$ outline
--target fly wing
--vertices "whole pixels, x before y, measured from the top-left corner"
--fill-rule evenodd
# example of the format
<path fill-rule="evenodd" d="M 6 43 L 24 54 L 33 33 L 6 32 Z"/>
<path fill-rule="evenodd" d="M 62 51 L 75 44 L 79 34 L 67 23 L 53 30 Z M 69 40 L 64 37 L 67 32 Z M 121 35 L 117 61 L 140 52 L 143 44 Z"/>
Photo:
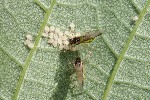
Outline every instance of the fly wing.
<path fill-rule="evenodd" d="M 93 41 L 95 37 L 96 37 L 102 34 L 102 32 L 98 31 L 94 32 L 89 32 L 84 35 L 86 36 L 82 36 L 81 39 L 81 43 L 88 43 Z"/>
<path fill-rule="evenodd" d="M 78 80 L 78 83 L 79 89 L 83 89 L 83 87 L 84 81 L 82 80 Z"/>
<path fill-rule="evenodd" d="M 79 88 L 79 89 L 83 89 L 84 82 L 84 78 L 83 74 L 84 76 L 83 69 L 83 64 L 81 62 L 80 68 L 81 66 L 81 70 L 77 72 L 78 74 L 77 78 L 78 76 L 77 80 Z"/>
<path fill-rule="evenodd" d="M 102 35 L 102 31 L 101 33 L 99 30 L 94 32 L 89 32 L 85 35 L 90 38 L 94 38 L 100 35 Z"/>

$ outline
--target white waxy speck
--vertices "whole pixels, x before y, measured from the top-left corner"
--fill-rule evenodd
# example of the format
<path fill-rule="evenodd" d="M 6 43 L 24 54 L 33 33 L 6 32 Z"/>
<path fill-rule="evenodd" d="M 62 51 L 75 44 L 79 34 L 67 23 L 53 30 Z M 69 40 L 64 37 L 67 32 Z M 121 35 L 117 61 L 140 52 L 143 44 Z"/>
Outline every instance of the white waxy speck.
<path fill-rule="evenodd" d="M 31 41 L 28 45 L 28 46 L 31 50 L 34 46 L 34 45 Z"/>
<path fill-rule="evenodd" d="M 29 45 L 27 44 L 31 43 L 31 41 L 27 39 L 28 40 L 24 41 L 24 45 Z"/>
<path fill-rule="evenodd" d="M 29 34 L 27 34 L 26 37 L 28 40 L 33 40 L 33 37 Z"/>
<path fill-rule="evenodd" d="M 57 41 L 55 41 L 52 43 L 54 47 L 57 47 Z"/>
<path fill-rule="evenodd" d="M 54 26 L 50 26 L 50 32 L 54 32 L 55 28 Z"/>
<path fill-rule="evenodd" d="M 69 36 L 70 34 L 70 32 L 69 31 L 65 31 L 65 35 Z"/>
<path fill-rule="evenodd" d="M 64 40 L 63 43 L 64 45 L 68 45 L 69 43 L 69 41 L 68 40 Z"/>
<path fill-rule="evenodd" d="M 58 36 L 55 32 L 53 35 L 54 40 L 58 40 Z"/>
<path fill-rule="evenodd" d="M 67 50 L 69 50 L 69 46 L 67 45 L 63 45 L 63 48 Z"/>
<path fill-rule="evenodd" d="M 61 50 L 65 47 L 62 45 L 63 44 L 59 45 L 59 49 Z"/>
<path fill-rule="evenodd" d="M 54 43 L 54 39 L 48 39 L 47 43 L 51 44 Z"/>
<path fill-rule="evenodd" d="M 76 33 L 75 36 L 77 37 L 81 36 L 81 33 Z"/>
<path fill-rule="evenodd" d="M 65 34 L 62 38 L 62 40 L 67 40 L 68 38 Z"/>
<path fill-rule="evenodd" d="M 138 16 L 134 16 L 132 19 L 135 21 L 138 20 Z"/>
<path fill-rule="evenodd" d="M 44 29 L 46 33 L 50 31 L 48 30 L 50 30 L 48 26 L 44 26 L 46 27 Z"/>
<path fill-rule="evenodd" d="M 74 33 L 70 33 L 69 36 L 70 38 L 74 38 L 75 36 L 75 34 Z"/>
<path fill-rule="evenodd" d="M 62 43 L 62 38 L 58 38 L 57 42 L 59 42 L 57 43 L 61 45 Z"/>
<path fill-rule="evenodd" d="M 75 28 L 75 24 L 73 23 L 70 24 L 70 28 L 73 32 Z"/>
<path fill-rule="evenodd" d="M 54 33 L 52 32 L 49 33 L 49 38 L 54 38 Z"/>
<path fill-rule="evenodd" d="M 64 33 L 61 31 L 58 33 L 59 38 L 62 38 Z"/>
<path fill-rule="evenodd" d="M 60 32 L 60 28 L 56 28 L 55 30 L 55 34 L 56 32 L 57 34 Z"/>
<path fill-rule="evenodd" d="M 44 37 L 48 37 L 49 33 L 48 35 L 48 32 L 43 32 L 42 35 Z"/>

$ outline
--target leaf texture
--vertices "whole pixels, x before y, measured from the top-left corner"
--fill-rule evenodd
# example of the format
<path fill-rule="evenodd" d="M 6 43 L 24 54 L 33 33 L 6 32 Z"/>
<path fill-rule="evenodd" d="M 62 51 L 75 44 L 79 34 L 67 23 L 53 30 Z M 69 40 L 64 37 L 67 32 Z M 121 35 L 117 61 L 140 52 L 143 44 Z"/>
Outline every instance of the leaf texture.
<path fill-rule="evenodd" d="M 0 3 L 0 100 L 149 100 L 150 96 L 150 27 L 150 0 L 77 0 L 7 0 L 1 0 Z M 103 35 L 96 38 L 93 42 L 86 44 L 82 44 L 77 47 L 77 51 L 71 51 L 63 52 L 47 44 L 47 39 L 41 37 L 41 35 L 46 25 L 53 26 L 66 30 L 72 21 L 76 26 L 76 31 L 80 32 L 84 32 L 98 29 L 103 31 Z M 73 60 L 79 56 L 80 56 L 84 65 L 85 77 L 83 90 L 78 89 L 73 67 Z M 30 51 L 24 44 L 26 34 L 31 34 L 34 39 L 34 48 Z M 133 22 L 132 18 L 138 15 L 138 20 Z"/>

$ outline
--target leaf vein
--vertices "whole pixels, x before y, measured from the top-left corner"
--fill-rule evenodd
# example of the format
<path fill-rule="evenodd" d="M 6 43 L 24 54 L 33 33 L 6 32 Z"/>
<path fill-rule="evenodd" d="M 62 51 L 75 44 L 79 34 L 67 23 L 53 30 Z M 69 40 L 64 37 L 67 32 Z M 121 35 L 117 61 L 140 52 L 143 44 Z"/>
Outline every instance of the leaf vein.
<path fill-rule="evenodd" d="M 114 83 L 118 84 L 122 84 L 133 85 L 135 88 L 135 86 L 141 89 L 148 90 L 149 92 L 150 88 L 150 87 L 145 87 L 135 84 L 134 84 L 130 82 L 120 81 L 115 81 Z"/>
<path fill-rule="evenodd" d="M 57 0 L 53 0 L 51 5 L 46 14 L 43 22 L 42 23 L 42 24 L 38 33 L 38 35 L 35 42 L 34 48 L 30 51 L 29 55 L 26 60 L 23 71 L 22 72 L 19 79 L 18 83 L 16 87 L 16 90 L 13 97 L 13 100 L 17 100 L 17 98 L 19 94 L 19 92 L 21 88 L 21 86 L 23 83 L 25 76 L 27 70 L 29 65 L 34 53 L 35 53 L 37 49 L 36 46 L 37 46 L 39 42 L 43 31 L 45 26 L 47 23 L 50 15 L 53 7 L 56 1 Z"/>
<path fill-rule="evenodd" d="M 23 67 L 23 63 L 21 63 L 18 59 L 13 56 L 6 50 L 1 46 L 0 45 L 0 49 L 4 52 L 13 60 L 20 66 Z"/>
<path fill-rule="evenodd" d="M 113 81 L 117 72 L 118 69 L 121 63 L 124 58 L 124 56 L 127 51 L 130 44 L 132 40 L 136 34 L 136 32 L 140 24 L 141 23 L 144 16 L 147 11 L 148 8 L 150 4 L 150 0 L 148 0 L 144 8 L 141 12 L 139 16 L 139 19 L 136 23 L 134 28 L 129 36 L 129 38 L 124 46 L 124 47 L 120 55 L 119 56 L 119 57 L 113 70 L 108 81 L 106 88 L 104 92 L 104 94 L 102 98 L 104 100 L 106 100 L 108 96 L 110 91 L 113 84 Z"/>

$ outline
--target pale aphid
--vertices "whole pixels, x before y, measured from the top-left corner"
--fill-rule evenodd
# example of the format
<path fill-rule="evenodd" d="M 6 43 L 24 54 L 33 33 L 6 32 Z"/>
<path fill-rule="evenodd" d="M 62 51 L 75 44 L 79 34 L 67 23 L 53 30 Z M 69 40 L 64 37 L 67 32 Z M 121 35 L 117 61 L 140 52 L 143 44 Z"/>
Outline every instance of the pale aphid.
<path fill-rule="evenodd" d="M 55 28 L 55 32 L 57 35 L 60 31 L 60 28 Z"/>
<path fill-rule="evenodd" d="M 58 36 L 55 32 L 53 35 L 54 40 L 58 40 Z"/>
<path fill-rule="evenodd" d="M 63 43 L 65 45 L 69 45 L 69 41 L 68 40 L 64 40 Z"/>
<path fill-rule="evenodd" d="M 68 45 L 63 45 L 63 47 L 65 50 L 69 50 L 70 49 Z"/>
<path fill-rule="evenodd" d="M 27 44 L 31 43 L 31 41 L 27 39 L 27 40 L 24 41 L 24 45 L 29 45 Z"/>
<path fill-rule="evenodd" d="M 64 34 L 68 36 L 70 35 L 70 32 L 69 31 L 65 31 Z"/>
<path fill-rule="evenodd" d="M 51 44 L 54 43 L 54 39 L 48 39 L 47 43 Z"/>
<path fill-rule="evenodd" d="M 54 32 L 50 32 L 48 37 L 50 38 L 54 38 Z"/>
<path fill-rule="evenodd" d="M 76 33 L 75 36 L 77 37 L 81 36 L 81 33 Z"/>
<path fill-rule="evenodd" d="M 74 31 L 75 29 L 75 24 L 74 23 L 70 23 L 70 26 L 69 27 L 71 31 Z"/>
<path fill-rule="evenodd" d="M 58 45 L 58 41 L 54 39 L 54 42 L 51 44 L 55 47 L 59 46 Z"/>
<path fill-rule="evenodd" d="M 49 32 L 54 32 L 55 28 L 54 26 L 50 26 L 49 30 L 51 31 Z"/>
<path fill-rule="evenodd" d="M 68 38 L 65 34 L 62 38 L 63 41 L 64 39 L 64 41 L 68 40 Z"/>
<path fill-rule="evenodd" d="M 134 16 L 132 19 L 133 21 L 137 21 L 138 20 L 138 16 Z"/>
<path fill-rule="evenodd" d="M 69 35 L 69 38 L 74 38 L 75 37 L 75 33 L 73 32 L 72 31 Z"/>
<path fill-rule="evenodd" d="M 60 37 L 62 37 L 64 33 L 61 31 L 58 33 L 59 38 Z"/>
<path fill-rule="evenodd" d="M 57 42 L 59 42 L 57 43 L 61 45 L 62 43 L 62 38 L 58 38 Z"/>
<path fill-rule="evenodd" d="M 60 51 L 61 50 L 65 47 L 61 44 L 59 46 Z"/>
<path fill-rule="evenodd" d="M 34 46 L 34 45 L 31 41 L 28 45 L 28 46 L 31 50 Z"/>
<path fill-rule="evenodd" d="M 28 34 L 27 33 L 26 38 L 29 40 L 33 40 L 33 39 L 32 35 Z"/>
<path fill-rule="evenodd" d="M 55 41 L 51 44 L 55 47 L 57 47 L 58 43 L 57 44 L 57 40 L 53 40 Z"/>
<path fill-rule="evenodd" d="M 47 32 L 43 32 L 42 35 L 44 37 L 48 37 L 49 35 L 49 33 Z"/>
<path fill-rule="evenodd" d="M 44 30 L 47 34 L 50 30 L 48 26 L 45 26 Z"/>

